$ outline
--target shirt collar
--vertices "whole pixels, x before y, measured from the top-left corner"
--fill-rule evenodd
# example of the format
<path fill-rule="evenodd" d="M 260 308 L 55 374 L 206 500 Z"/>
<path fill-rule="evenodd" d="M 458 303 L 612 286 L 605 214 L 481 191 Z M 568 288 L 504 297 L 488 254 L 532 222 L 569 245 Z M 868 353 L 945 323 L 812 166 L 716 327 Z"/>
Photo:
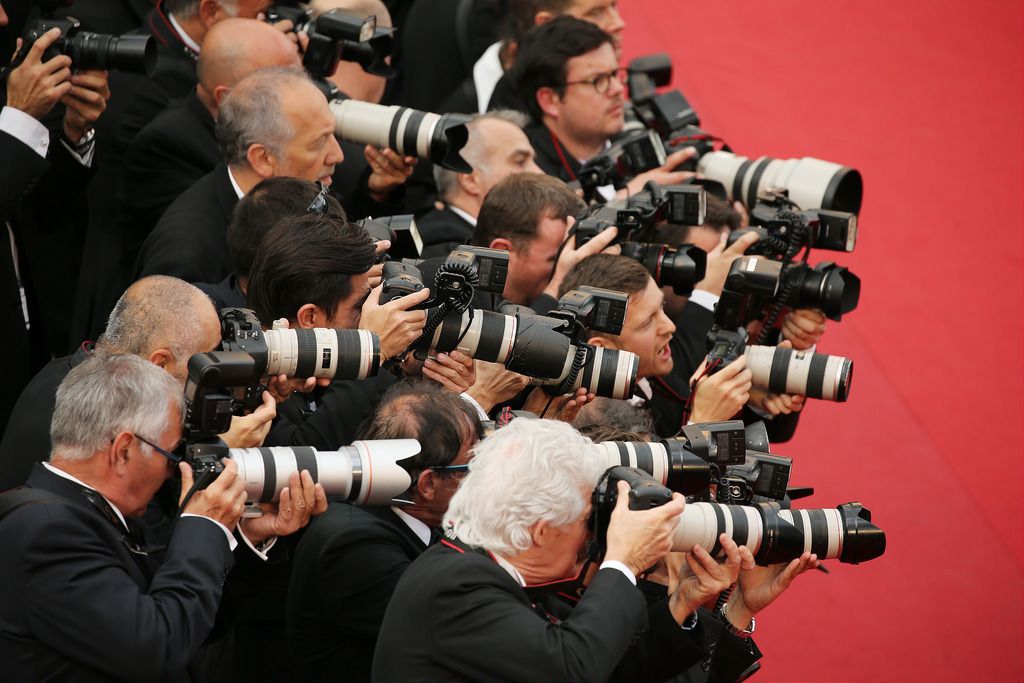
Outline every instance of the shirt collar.
<path fill-rule="evenodd" d="M 463 210 L 449 203 L 447 206 L 449 210 L 450 210 L 475 228 L 477 224 L 477 218 L 472 216 Z"/>
<path fill-rule="evenodd" d="M 49 462 L 42 462 L 42 466 L 54 474 L 95 492 L 95 488 L 89 485 L 66 472 L 58 468 L 54 467 Z M 122 512 L 111 501 L 100 494 L 117 515 L 125 529 L 129 530 Z"/>
<path fill-rule="evenodd" d="M 508 560 L 497 554 L 492 552 L 491 555 L 496 563 L 512 576 L 512 577 L 521 587 L 526 587 L 526 582 L 523 576 Z"/>
<path fill-rule="evenodd" d="M 231 168 L 229 167 L 227 168 L 228 172 L 229 180 L 236 194 L 238 199 L 240 200 L 244 197 L 245 193 L 240 187 L 232 173 Z"/>
<path fill-rule="evenodd" d="M 188 48 L 198 55 L 200 51 L 200 45 L 190 36 L 189 36 L 177 21 L 172 13 L 168 13 L 167 16 L 174 30 Z"/>
<path fill-rule="evenodd" d="M 425 545 L 430 545 L 431 533 L 429 527 L 422 521 L 406 513 L 396 506 L 392 506 L 391 509 Z"/>
<path fill-rule="evenodd" d="M 500 50 L 503 42 L 499 41 L 488 47 L 474 65 L 473 70 L 473 78 L 476 91 L 478 112 L 483 113 L 487 111 L 490 100 L 497 84 L 504 73 L 500 59 Z"/>

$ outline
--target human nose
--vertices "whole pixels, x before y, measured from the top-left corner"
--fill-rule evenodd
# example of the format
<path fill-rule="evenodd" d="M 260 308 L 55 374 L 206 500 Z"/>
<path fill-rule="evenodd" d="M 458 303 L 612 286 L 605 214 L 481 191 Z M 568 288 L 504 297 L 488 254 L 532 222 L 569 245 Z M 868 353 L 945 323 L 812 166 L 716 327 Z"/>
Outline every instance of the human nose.
<path fill-rule="evenodd" d="M 674 323 L 662 309 L 660 314 L 661 332 L 664 335 L 669 335 L 674 334 L 676 327 Z"/>
<path fill-rule="evenodd" d="M 329 147 L 326 161 L 328 165 L 333 165 L 340 164 L 344 159 L 344 154 L 336 137 L 332 135 L 330 136 Z"/>

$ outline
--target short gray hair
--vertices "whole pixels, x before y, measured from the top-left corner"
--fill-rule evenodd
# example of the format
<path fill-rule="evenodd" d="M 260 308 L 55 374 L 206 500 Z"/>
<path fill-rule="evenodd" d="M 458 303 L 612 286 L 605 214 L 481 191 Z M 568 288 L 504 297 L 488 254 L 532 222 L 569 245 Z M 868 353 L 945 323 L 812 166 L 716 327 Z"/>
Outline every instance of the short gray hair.
<path fill-rule="evenodd" d="M 63 459 L 84 460 L 105 447 L 119 432 L 128 431 L 148 439 L 156 439 L 168 429 L 168 402 L 174 403 L 183 414 L 184 400 L 181 387 L 171 375 L 159 367 L 134 355 L 97 353 L 71 370 L 59 386 L 50 431 L 53 448 L 51 456 L 56 455 Z"/>
<path fill-rule="evenodd" d="M 582 515 L 586 505 L 583 490 L 591 491 L 605 469 L 591 441 L 563 422 L 520 418 L 477 444 L 467 475 L 451 501 L 445 519 L 445 529 L 467 544 L 511 557 L 532 547 L 531 525 L 544 520 L 554 526 L 565 526 L 575 521 Z"/>
<path fill-rule="evenodd" d="M 129 287 L 119 299 L 109 317 L 107 326 L 98 343 L 98 348 L 110 354 L 131 354 L 147 358 L 156 348 L 167 347 L 178 362 L 185 362 L 195 353 L 210 350 L 201 348 L 203 341 L 203 327 L 200 306 L 214 306 L 205 294 L 195 286 L 173 277 L 157 275 L 141 279 Z"/>
<path fill-rule="evenodd" d="M 470 134 L 466 146 L 461 150 L 461 154 L 474 170 L 486 165 L 482 155 L 483 148 L 478 136 L 473 135 L 477 122 L 485 120 L 494 120 L 508 122 L 522 129 L 529 123 L 528 117 L 521 112 L 512 110 L 497 110 L 475 115 L 468 124 Z M 452 199 L 457 183 L 458 173 L 445 168 L 439 165 L 434 165 L 434 177 L 438 192 L 438 196 L 443 200 Z"/>
<path fill-rule="evenodd" d="M 253 144 L 261 144 L 279 156 L 293 132 L 283 108 L 282 89 L 300 82 L 312 83 L 300 67 L 272 67 L 257 70 L 237 83 L 220 104 L 216 126 L 216 136 L 223 159 L 229 165 L 247 164 L 247 152 Z"/>

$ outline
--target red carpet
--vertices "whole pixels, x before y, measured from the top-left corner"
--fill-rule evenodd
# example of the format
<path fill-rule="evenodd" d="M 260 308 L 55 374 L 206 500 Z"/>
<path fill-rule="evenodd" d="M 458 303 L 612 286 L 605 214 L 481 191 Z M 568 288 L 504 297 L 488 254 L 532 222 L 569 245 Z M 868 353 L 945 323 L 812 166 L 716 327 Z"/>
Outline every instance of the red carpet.
<path fill-rule="evenodd" d="M 819 350 L 853 357 L 856 366 L 851 400 L 843 405 L 812 404 L 793 443 L 774 449 L 795 459 L 794 484 L 815 486 L 816 495 L 802 506 L 830 506 L 849 500 L 862 500 L 889 537 L 885 556 L 861 567 L 831 563 L 831 575 L 806 575 L 758 622 L 758 641 L 766 655 L 760 680 L 1024 680 L 1024 522 L 1022 465 L 1024 262 L 1024 5 L 1014 0 L 885 3 L 873 0 L 686 3 L 622 0 L 628 57 L 665 50 L 673 56 L 676 82 L 702 117 L 704 126 L 749 156 L 814 156 L 856 167 L 863 173 L 866 188 L 857 251 L 850 256 L 819 251 L 812 261 L 836 260 L 851 267 L 864 281 L 859 309 L 829 330 Z"/>

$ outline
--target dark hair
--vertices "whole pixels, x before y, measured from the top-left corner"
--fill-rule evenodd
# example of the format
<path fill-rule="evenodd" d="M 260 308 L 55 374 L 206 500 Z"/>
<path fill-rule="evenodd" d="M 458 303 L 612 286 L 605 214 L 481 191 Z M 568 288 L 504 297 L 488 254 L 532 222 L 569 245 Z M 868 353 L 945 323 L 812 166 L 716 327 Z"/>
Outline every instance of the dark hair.
<path fill-rule="evenodd" d="M 596 444 L 611 441 L 636 442 L 646 442 L 651 440 L 647 433 L 623 430 L 616 427 L 599 424 L 590 424 L 578 429 L 582 435 L 587 437 Z"/>
<path fill-rule="evenodd" d="M 517 247 L 535 237 L 539 221 L 545 215 L 561 219 L 579 213 L 585 206 L 583 201 L 559 179 L 547 175 L 527 172 L 513 175 L 501 181 L 488 192 L 482 205 L 472 240 L 472 245 L 488 247 L 495 238 L 506 238 L 513 242 Z"/>
<path fill-rule="evenodd" d="M 506 0 L 498 2 L 498 8 L 504 19 L 500 26 L 499 37 L 505 40 L 511 40 L 519 42 L 522 38 L 535 24 L 536 15 L 543 10 L 555 15 L 561 15 L 570 4 L 571 0 Z"/>
<path fill-rule="evenodd" d="M 365 231 L 341 218 L 318 214 L 308 214 L 297 218 L 286 218 L 278 223 L 265 235 L 253 261 L 247 293 L 248 304 L 265 324 L 282 317 L 293 320 L 299 308 L 308 303 L 317 305 L 331 316 L 339 302 L 351 293 L 351 276 L 367 272 L 375 259 L 375 246 Z"/>
<path fill-rule="evenodd" d="M 561 97 L 564 93 L 568 60 L 598 49 L 605 43 L 612 44 L 612 38 L 594 24 L 568 15 L 563 15 L 528 31 L 520 42 L 514 66 L 510 71 L 510 77 L 516 85 L 527 107 L 529 114 L 537 121 L 541 121 L 541 112 L 535 94 L 541 87 L 552 87 Z"/>
<path fill-rule="evenodd" d="M 559 289 L 559 296 L 585 285 L 605 288 L 625 293 L 629 295 L 642 291 L 646 288 L 651 277 L 646 268 L 637 261 L 625 256 L 599 253 L 590 256 L 577 263 L 566 275 Z"/>
<path fill-rule="evenodd" d="M 374 413 L 359 429 L 361 440 L 414 438 L 420 442 L 421 450 L 414 458 L 411 474 L 414 480 L 419 472 L 433 466 L 451 464 L 467 439 L 474 442 L 483 437 L 482 426 L 476 413 L 468 402 L 434 382 L 422 379 L 405 379 L 389 388 L 384 394 Z"/>
<path fill-rule="evenodd" d="M 290 177 L 272 177 L 263 180 L 241 199 L 235 207 L 227 232 L 227 245 L 232 268 L 236 276 L 248 277 L 258 248 L 263 238 L 269 230 L 283 219 L 299 217 L 307 213 L 309 207 L 322 189 L 317 183 Z M 328 193 L 325 197 L 326 203 L 326 216 L 346 221 L 346 215 L 339 202 Z"/>
<path fill-rule="evenodd" d="M 646 436 L 653 431 L 653 418 L 647 409 L 631 405 L 628 401 L 599 397 L 584 406 L 572 423 L 575 428 L 595 442 L 615 440 L 620 441 L 629 441 L 648 440 Z"/>

